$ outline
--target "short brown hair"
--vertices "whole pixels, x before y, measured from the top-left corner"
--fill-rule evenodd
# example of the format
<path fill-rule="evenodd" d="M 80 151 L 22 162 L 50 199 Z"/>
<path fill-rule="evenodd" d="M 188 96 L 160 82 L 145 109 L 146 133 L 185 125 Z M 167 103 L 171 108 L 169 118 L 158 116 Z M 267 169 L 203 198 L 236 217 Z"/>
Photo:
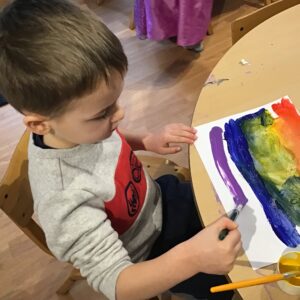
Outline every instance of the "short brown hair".
<path fill-rule="evenodd" d="M 0 13 L 0 92 L 14 108 L 21 112 L 26 111 L 52 116 L 61 113 L 72 99 L 82 96 L 94 90 L 101 80 L 105 80 L 109 85 L 110 75 L 113 70 L 118 71 L 123 77 L 127 69 L 127 59 L 120 42 L 116 36 L 91 12 L 83 9 L 67 0 L 15 0 Z"/>

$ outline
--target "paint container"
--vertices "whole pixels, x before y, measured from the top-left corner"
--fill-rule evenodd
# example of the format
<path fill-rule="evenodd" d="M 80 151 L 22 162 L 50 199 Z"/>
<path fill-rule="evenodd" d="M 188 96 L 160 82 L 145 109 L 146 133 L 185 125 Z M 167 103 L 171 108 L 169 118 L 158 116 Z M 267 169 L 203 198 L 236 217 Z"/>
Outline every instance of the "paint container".
<path fill-rule="evenodd" d="M 290 248 L 284 251 L 278 262 L 277 266 L 277 270 L 279 273 L 283 273 L 293 271 L 300 271 L 300 247 L 296 247 L 298 248 Z M 277 283 L 282 290 L 288 294 L 293 295 L 300 295 L 300 277 L 295 277 L 287 280 L 282 280 L 277 282 Z"/>

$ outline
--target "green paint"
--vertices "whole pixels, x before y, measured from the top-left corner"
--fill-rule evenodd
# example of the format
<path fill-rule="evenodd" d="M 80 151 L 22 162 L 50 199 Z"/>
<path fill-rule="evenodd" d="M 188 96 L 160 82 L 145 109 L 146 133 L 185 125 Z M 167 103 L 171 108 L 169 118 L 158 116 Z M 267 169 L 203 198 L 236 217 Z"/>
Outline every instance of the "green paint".
<path fill-rule="evenodd" d="M 280 140 L 276 132 L 271 128 L 274 120 L 268 111 L 266 110 L 258 117 L 246 120 L 242 123 L 241 127 L 244 135 L 248 143 L 250 153 L 254 162 L 255 168 L 262 178 L 268 191 L 276 202 L 289 216 L 295 224 L 300 225 L 300 178 L 296 168 L 297 164 L 293 154 L 281 144 Z"/>

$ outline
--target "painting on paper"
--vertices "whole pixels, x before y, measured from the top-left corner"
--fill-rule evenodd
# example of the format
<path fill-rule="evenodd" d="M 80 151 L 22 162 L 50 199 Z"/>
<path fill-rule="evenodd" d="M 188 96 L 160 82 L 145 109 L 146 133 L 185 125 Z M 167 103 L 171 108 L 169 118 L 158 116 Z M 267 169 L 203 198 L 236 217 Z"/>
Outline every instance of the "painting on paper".
<path fill-rule="evenodd" d="M 230 211 L 236 204 L 246 204 L 238 220 L 242 237 L 244 248 L 253 268 L 258 268 L 276 262 L 282 251 L 287 247 L 297 247 L 300 243 L 300 124 L 300 115 L 288 96 L 259 108 L 198 126 L 198 138 L 196 146 L 217 193 L 226 211 Z M 267 247 L 273 251 L 266 251 Z"/>

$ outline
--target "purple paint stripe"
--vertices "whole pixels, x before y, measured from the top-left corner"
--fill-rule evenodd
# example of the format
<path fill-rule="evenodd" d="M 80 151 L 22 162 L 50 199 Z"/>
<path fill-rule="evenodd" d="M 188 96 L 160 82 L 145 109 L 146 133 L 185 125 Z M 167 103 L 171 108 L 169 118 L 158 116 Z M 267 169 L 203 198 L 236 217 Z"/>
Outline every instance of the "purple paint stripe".
<path fill-rule="evenodd" d="M 223 140 L 223 132 L 222 128 L 216 126 L 211 129 L 210 134 L 210 138 L 211 148 L 215 164 L 218 171 L 223 181 L 230 191 L 233 197 L 234 201 L 236 205 L 240 204 L 245 205 L 248 200 L 244 194 L 241 187 L 236 180 L 230 169 L 224 149 Z"/>

